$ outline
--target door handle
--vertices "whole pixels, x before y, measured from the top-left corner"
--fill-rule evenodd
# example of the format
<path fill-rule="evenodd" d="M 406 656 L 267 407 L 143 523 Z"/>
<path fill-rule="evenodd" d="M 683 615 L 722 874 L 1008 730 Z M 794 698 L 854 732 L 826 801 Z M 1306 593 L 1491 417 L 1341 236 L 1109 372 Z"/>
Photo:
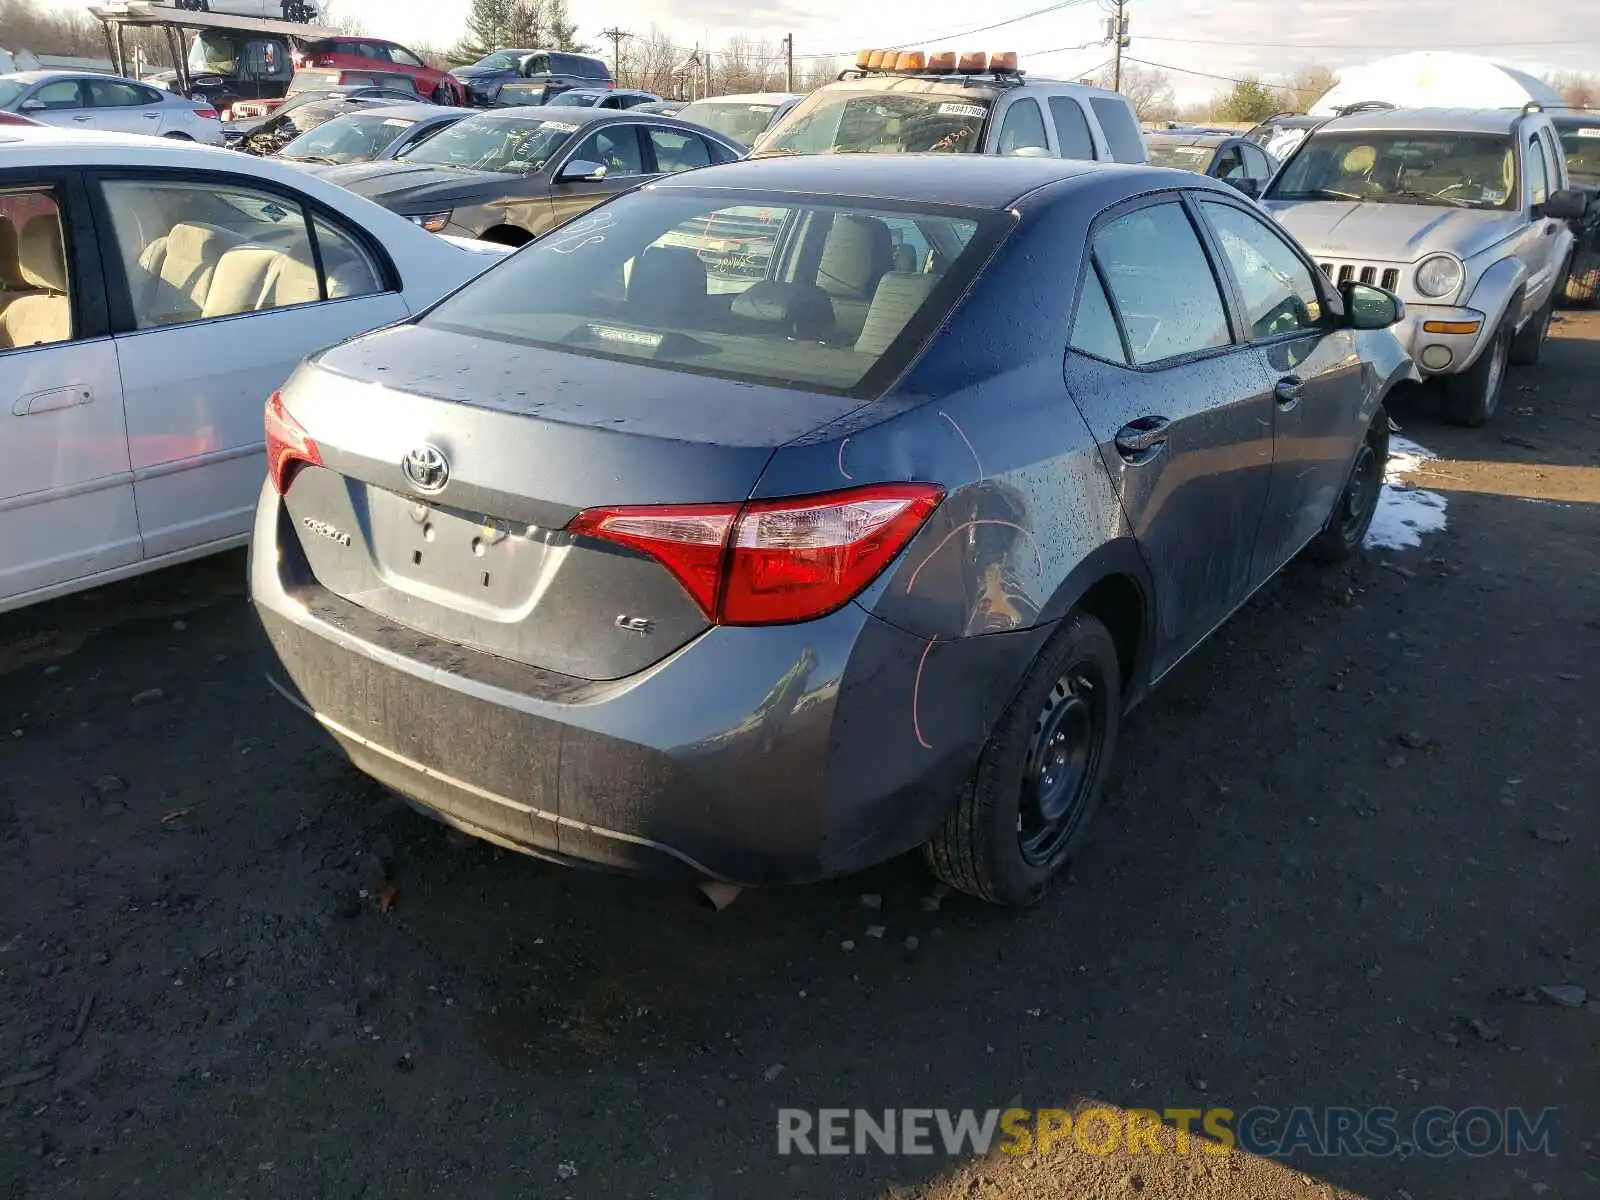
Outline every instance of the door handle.
<path fill-rule="evenodd" d="M 20 397 L 13 406 L 13 416 L 24 416 L 65 409 L 93 402 L 93 390 L 86 385 L 70 385 L 65 387 L 37 392 Z"/>
<path fill-rule="evenodd" d="M 1165 444 L 1169 436 L 1170 422 L 1167 418 L 1147 415 L 1125 425 L 1116 432 L 1114 440 L 1119 453 L 1125 458 L 1134 459 L 1158 449 Z"/>
<path fill-rule="evenodd" d="M 1303 395 L 1304 381 L 1299 377 L 1290 375 L 1280 379 L 1274 387 L 1274 394 L 1279 407 L 1289 410 L 1298 404 Z"/>
<path fill-rule="evenodd" d="M 71 118 L 74 122 L 81 123 L 86 123 L 92 120 L 92 117 L 88 115 L 82 115 Z"/>

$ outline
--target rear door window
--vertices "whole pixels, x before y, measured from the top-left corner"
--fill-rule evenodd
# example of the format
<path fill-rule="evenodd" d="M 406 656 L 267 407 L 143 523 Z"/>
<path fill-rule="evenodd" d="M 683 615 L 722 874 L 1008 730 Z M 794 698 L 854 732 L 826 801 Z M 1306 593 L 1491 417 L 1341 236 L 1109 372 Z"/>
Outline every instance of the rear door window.
<path fill-rule="evenodd" d="M 1094 238 L 1094 256 L 1105 275 L 1136 365 L 1148 365 L 1229 345 L 1231 340 L 1225 306 L 1213 270 L 1189 217 L 1180 203 L 1170 200 L 1138 209 L 1103 225 Z"/>
<path fill-rule="evenodd" d="M 1127 360 L 1121 336 L 1097 271 L 1092 266 L 1086 273 L 1084 285 L 1075 321 L 1071 345 L 1074 350 L 1113 363 L 1126 364 Z"/>
<path fill-rule="evenodd" d="M 1064 158 L 1093 161 L 1097 157 L 1089 124 L 1079 103 L 1071 97 L 1058 95 L 1049 97 L 1048 102 L 1056 129 L 1060 155 Z"/>
<path fill-rule="evenodd" d="M 998 142 L 998 152 L 1002 155 L 1015 155 L 1028 152 L 1049 154 L 1048 137 L 1042 115 L 1036 101 L 1030 97 L 1021 97 L 1012 102 L 1003 120 Z"/>
<path fill-rule="evenodd" d="M 1550 189 L 1549 182 L 1550 173 L 1541 139 L 1534 135 L 1528 141 L 1526 153 L 1530 204 L 1537 205 L 1546 203 Z"/>
<path fill-rule="evenodd" d="M 664 173 L 675 173 L 709 165 L 714 161 L 706 141 L 697 135 L 679 130 L 650 126 L 647 131 L 655 156 L 657 170 Z"/>
<path fill-rule="evenodd" d="M 1115 160 L 1122 162 L 1138 163 L 1145 161 L 1146 153 L 1142 137 L 1127 102 L 1095 96 L 1090 98 L 1090 103 Z"/>

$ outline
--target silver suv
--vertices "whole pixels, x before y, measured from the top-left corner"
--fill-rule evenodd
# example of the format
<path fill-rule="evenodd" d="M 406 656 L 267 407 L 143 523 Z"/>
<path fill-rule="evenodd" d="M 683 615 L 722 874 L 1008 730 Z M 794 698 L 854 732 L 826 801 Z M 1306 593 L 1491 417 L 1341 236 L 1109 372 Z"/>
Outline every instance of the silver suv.
<path fill-rule="evenodd" d="M 1552 306 L 1570 263 L 1574 239 L 1566 220 L 1583 216 L 1587 198 L 1569 189 L 1567 171 L 1556 130 L 1541 109 L 1513 110 L 1416 109 L 1366 112 L 1327 121 L 1302 143 L 1270 184 L 1261 201 L 1313 256 L 1335 283 L 1352 279 L 1389 289 L 1404 300 L 1408 319 L 1396 329 L 1423 375 L 1444 379 L 1451 418 L 1474 427 L 1491 418 L 1497 406 L 1508 363 L 1537 364 L 1547 332 Z"/>
<path fill-rule="evenodd" d="M 1133 107 L 1124 95 L 1091 86 L 1030 77 L 1018 70 L 945 71 L 860 69 L 844 72 L 838 80 L 811 93 L 754 142 L 752 157 L 782 154 L 940 152 L 1068 158 L 1141 164 L 1148 161 L 1146 145 Z"/>

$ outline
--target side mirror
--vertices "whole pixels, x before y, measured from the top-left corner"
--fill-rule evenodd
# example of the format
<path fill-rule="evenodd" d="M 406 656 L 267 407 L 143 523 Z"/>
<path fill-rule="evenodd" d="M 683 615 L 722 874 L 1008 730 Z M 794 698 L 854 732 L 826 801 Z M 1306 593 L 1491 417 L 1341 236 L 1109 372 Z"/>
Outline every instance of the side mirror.
<path fill-rule="evenodd" d="M 1393 293 L 1375 286 L 1350 281 L 1340 285 L 1339 290 L 1344 303 L 1346 327 L 1359 330 L 1387 329 L 1405 318 L 1404 303 Z"/>
<path fill-rule="evenodd" d="M 1249 177 L 1239 177 L 1225 180 L 1224 181 L 1251 199 L 1259 199 L 1262 190 L 1260 181 Z"/>
<path fill-rule="evenodd" d="M 43 101 L 36 99 L 30 99 L 25 101 L 19 106 L 18 111 L 23 113 L 45 111 L 47 107 Z"/>
<path fill-rule="evenodd" d="M 607 171 L 606 166 L 588 160 L 572 159 L 564 166 L 556 177 L 555 182 L 560 183 L 589 182 L 600 182 L 605 178 Z"/>
<path fill-rule="evenodd" d="M 1585 217 L 1589 203 L 1589 198 L 1587 193 L 1574 189 L 1562 189 L 1550 193 L 1544 205 L 1540 206 L 1539 211 L 1543 217 L 1566 220 Z"/>

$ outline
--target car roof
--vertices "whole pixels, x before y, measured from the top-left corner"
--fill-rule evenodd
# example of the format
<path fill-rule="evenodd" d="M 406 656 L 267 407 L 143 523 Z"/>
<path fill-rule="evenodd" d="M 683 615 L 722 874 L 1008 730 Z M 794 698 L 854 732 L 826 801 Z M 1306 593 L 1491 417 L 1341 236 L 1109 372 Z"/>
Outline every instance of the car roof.
<path fill-rule="evenodd" d="M 8 73 L 0 77 L 30 84 L 65 78 L 80 78 L 97 73 L 59 69 L 40 69 Z"/>
<path fill-rule="evenodd" d="M 1179 146 L 1191 146 L 1212 147 L 1219 146 L 1227 141 L 1239 139 L 1240 135 L 1229 133 L 1206 131 L 1163 130 L 1145 133 L 1146 143 Z"/>
<path fill-rule="evenodd" d="M 689 103 L 706 103 L 710 102 L 721 103 L 780 104 L 800 98 L 802 94 L 778 92 L 751 93 L 711 96 Z"/>
<path fill-rule="evenodd" d="M 1587 127 L 1600 126 L 1600 110 L 1568 110 L 1555 112 L 1546 112 L 1555 124 L 1565 127 L 1574 127 L 1583 126 Z"/>
<path fill-rule="evenodd" d="M 1520 109 L 1424 108 L 1397 108 L 1353 113 L 1347 116 L 1331 118 L 1319 132 L 1371 130 L 1510 133 L 1525 113 Z"/>
<path fill-rule="evenodd" d="M 599 122 L 663 119 L 657 114 L 634 114 L 632 110 L 571 106 L 523 105 L 501 108 L 472 110 L 474 118 L 482 120 L 547 119 L 578 125 Z M 663 118 L 670 123 L 682 124 L 685 129 L 693 128 L 697 132 L 703 132 L 698 126 L 675 122 L 673 118 Z"/>
<path fill-rule="evenodd" d="M 803 155 L 754 158 L 656 179 L 647 188 L 687 187 L 843 196 L 867 200 L 914 200 L 1000 211 L 1038 189 L 1061 182 L 1073 187 L 1125 180 L 1130 189 L 1147 190 L 1160 186 L 1206 187 L 1205 177 L 1174 169 L 1054 158 L 965 154 L 891 154 L 883 155 Z"/>
<path fill-rule="evenodd" d="M 461 107 L 443 106 L 422 102 L 376 106 L 363 109 L 363 114 L 416 121 L 422 121 L 434 116 L 447 115 L 458 115 L 463 117 L 480 113 L 485 110 Z"/>

